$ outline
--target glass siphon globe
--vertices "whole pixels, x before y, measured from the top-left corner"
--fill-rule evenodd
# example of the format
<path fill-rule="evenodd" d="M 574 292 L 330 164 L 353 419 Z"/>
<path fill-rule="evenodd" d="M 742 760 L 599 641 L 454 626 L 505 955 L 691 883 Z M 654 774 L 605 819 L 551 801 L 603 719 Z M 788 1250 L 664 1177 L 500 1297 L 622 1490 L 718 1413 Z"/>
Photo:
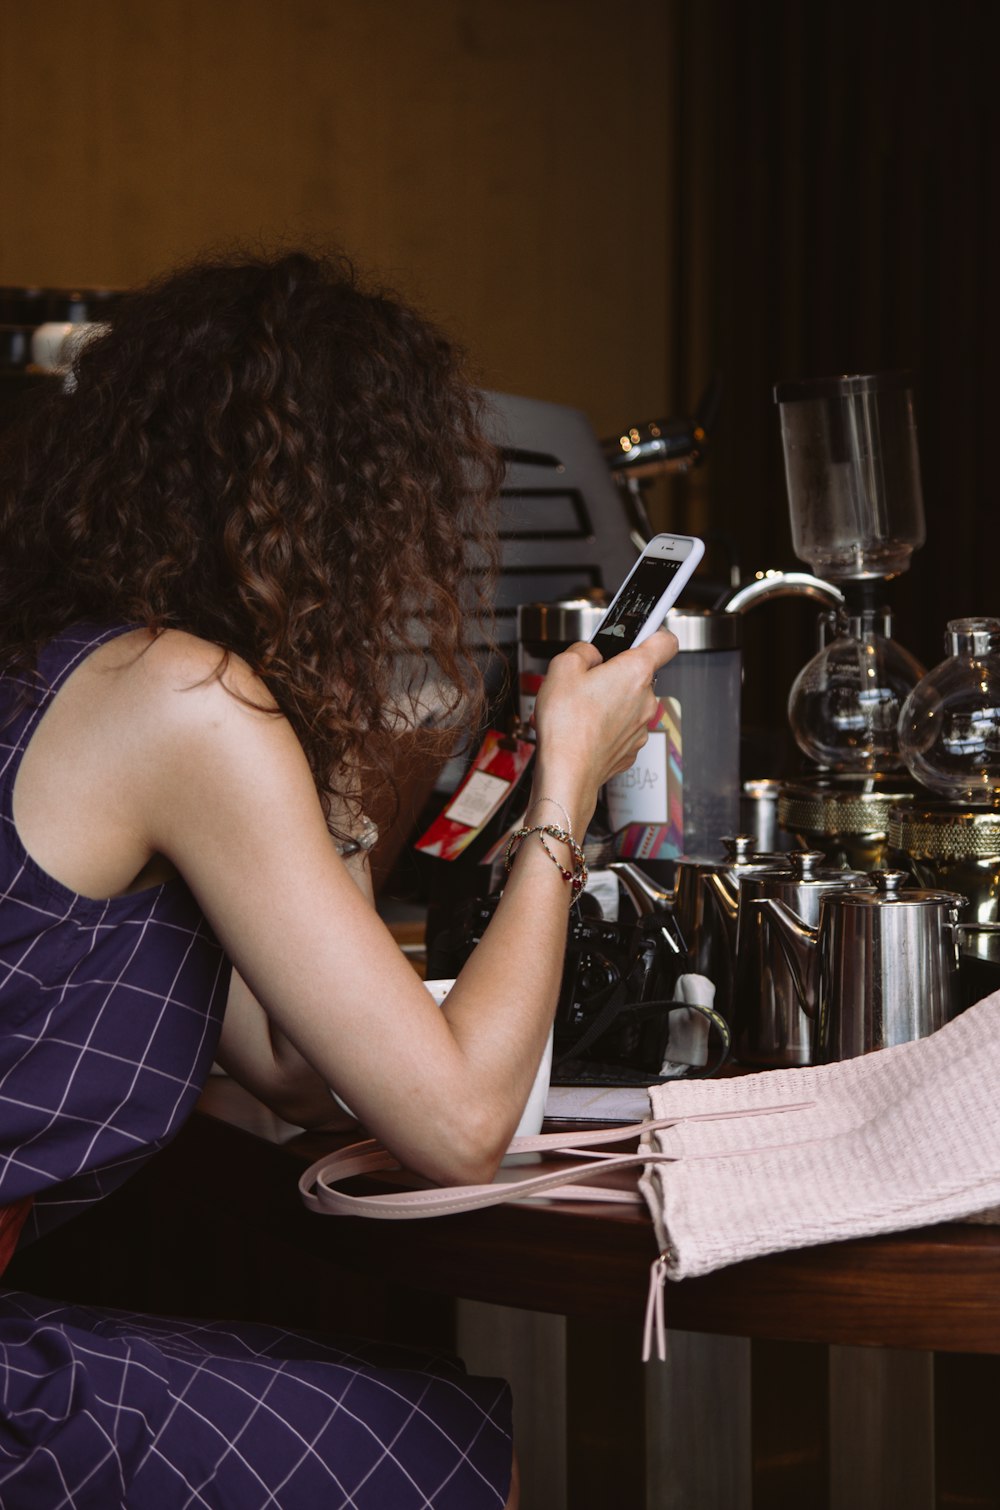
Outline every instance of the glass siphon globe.
<path fill-rule="evenodd" d="M 923 673 L 923 668 L 906 649 L 874 627 L 885 622 L 883 614 L 867 609 L 861 614 L 839 619 L 837 635 L 805 665 L 793 683 L 789 696 L 788 717 L 797 744 L 808 757 L 828 769 L 878 772 L 900 769 L 903 763 L 898 744 L 897 727 L 900 708 Z"/>
<path fill-rule="evenodd" d="M 900 712 L 898 732 L 901 753 L 912 776 L 934 792 L 965 804 L 992 804 L 1000 794 L 1000 619 L 982 617 L 951 620 L 945 636 L 946 659 L 926 674 L 909 695 Z"/>

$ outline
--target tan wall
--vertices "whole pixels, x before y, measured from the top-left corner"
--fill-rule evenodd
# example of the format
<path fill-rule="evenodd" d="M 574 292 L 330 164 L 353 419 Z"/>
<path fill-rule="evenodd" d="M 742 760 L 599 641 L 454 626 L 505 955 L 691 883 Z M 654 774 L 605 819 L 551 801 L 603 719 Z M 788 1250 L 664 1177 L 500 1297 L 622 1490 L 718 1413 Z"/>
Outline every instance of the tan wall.
<path fill-rule="evenodd" d="M 420 303 L 469 345 L 487 384 L 584 408 L 600 433 L 665 411 L 676 398 L 667 392 L 669 114 L 670 0 L 260 0 L 0 0 L 0 283 L 117 285 L 140 279 L 214 242 L 237 238 L 334 239 Z"/>

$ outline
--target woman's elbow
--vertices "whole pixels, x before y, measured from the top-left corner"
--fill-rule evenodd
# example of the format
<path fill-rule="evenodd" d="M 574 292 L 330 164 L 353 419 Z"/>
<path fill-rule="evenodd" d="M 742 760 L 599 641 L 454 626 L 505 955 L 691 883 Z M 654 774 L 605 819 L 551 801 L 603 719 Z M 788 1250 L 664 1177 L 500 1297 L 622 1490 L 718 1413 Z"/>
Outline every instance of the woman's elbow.
<path fill-rule="evenodd" d="M 491 1183 L 497 1173 L 510 1141 L 510 1133 L 504 1120 L 489 1109 L 478 1107 L 471 1110 L 451 1127 L 443 1139 L 435 1140 L 437 1146 L 423 1155 L 419 1172 L 440 1185 L 471 1185 Z"/>

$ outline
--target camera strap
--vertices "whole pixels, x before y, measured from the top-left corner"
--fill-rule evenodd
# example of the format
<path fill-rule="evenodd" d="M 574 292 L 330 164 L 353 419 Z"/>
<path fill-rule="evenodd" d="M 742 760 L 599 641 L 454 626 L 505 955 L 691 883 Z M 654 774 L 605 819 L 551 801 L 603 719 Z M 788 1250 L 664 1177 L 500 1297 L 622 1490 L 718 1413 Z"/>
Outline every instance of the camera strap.
<path fill-rule="evenodd" d="M 727 1022 L 715 1008 L 700 1002 L 673 998 L 635 1002 L 628 1002 L 626 982 L 621 982 L 583 1033 L 559 1058 L 554 1066 L 554 1075 L 564 1074 L 611 1029 L 622 1025 L 625 1015 L 631 1023 L 683 1010 L 701 1015 L 716 1030 L 720 1047 L 713 1060 L 704 1066 L 692 1066 L 683 1078 L 705 1078 L 715 1074 L 729 1056 L 731 1048 L 731 1034 Z M 643 1083 L 659 1084 L 678 1076 L 643 1074 Z"/>

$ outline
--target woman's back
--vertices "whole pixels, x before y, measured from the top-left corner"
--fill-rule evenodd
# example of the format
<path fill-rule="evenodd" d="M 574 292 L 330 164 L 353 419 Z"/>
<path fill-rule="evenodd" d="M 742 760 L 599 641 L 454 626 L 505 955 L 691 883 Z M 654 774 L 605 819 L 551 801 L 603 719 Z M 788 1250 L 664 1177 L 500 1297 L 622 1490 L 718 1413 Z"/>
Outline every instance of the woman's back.
<path fill-rule="evenodd" d="M 43 1230 L 114 1187 L 179 1128 L 193 1106 L 215 1054 L 229 980 L 229 965 L 185 884 L 179 878 L 102 900 L 77 893 L 46 872 L 26 850 L 14 819 L 14 788 L 29 743 L 62 687 L 99 647 L 123 633 L 126 627 L 80 626 L 56 638 L 41 654 L 38 679 L 0 677 L 0 717 L 9 717 L 25 685 L 33 688 L 29 705 L 20 707 L 0 735 L 0 1205 L 34 1194 L 34 1230 Z"/>
<path fill-rule="evenodd" d="M 500 457 L 482 432 L 481 401 L 447 340 L 398 300 L 359 288 L 344 263 L 291 254 L 192 266 L 123 301 L 110 328 L 78 350 L 71 373 L 0 453 L 0 664 L 9 718 L 0 766 L 0 1203 L 35 1194 L 40 1209 L 95 1197 L 177 1127 L 213 1057 L 226 970 L 203 913 L 234 966 L 217 1061 L 288 1120 L 324 1125 L 333 1087 L 402 1163 L 435 1182 L 480 1181 L 494 1175 L 523 1109 L 552 1025 L 566 937 L 566 910 L 587 877 L 580 843 L 603 783 L 632 764 L 656 708 L 652 678 L 677 645 L 662 633 L 604 665 L 594 645 L 577 645 L 553 661 L 535 709 L 536 746 L 526 828 L 491 926 L 442 1007 L 434 1005 L 373 908 L 364 874 L 343 858 L 363 814 L 393 779 L 400 734 L 423 716 L 428 681 L 441 692 L 442 724 L 426 734 L 438 751 L 482 712 L 482 681 L 464 626 L 488 599 Z M 504 1504 L 512 1471 L 508 1397 L 495 1380 L 465 1381 L 450 1361 L 385 1359 L 312 1339 L 95 1314 L 0 1292 L 0 1505 L 149 1506 L 182 1503 L 463 1509 Z M 15 693 L 40 656 L 42 700 L 26 711 Z"/>

